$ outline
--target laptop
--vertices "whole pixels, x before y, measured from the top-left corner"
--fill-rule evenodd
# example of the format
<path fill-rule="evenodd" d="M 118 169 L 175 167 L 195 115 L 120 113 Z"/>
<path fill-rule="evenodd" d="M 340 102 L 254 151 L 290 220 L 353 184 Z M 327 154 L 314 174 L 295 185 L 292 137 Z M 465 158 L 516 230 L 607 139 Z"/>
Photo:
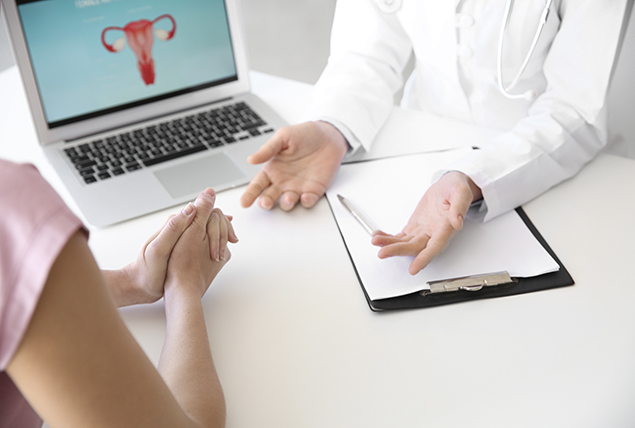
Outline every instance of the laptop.
<path fill-rule="evenodd" d="M 39 141 L 45 154 L 89 223 L 102 227 L 192 200 L 207 186 L 220 191 L 248 183 L 261 167 L 247 164 L 246 158 L 260 147 L 284 121 L 262 101 L 250 92 L 246 51 L 237 2 L 232 0 L 4 0 L 3 5 L 16 60 L 24 85 Z"/>

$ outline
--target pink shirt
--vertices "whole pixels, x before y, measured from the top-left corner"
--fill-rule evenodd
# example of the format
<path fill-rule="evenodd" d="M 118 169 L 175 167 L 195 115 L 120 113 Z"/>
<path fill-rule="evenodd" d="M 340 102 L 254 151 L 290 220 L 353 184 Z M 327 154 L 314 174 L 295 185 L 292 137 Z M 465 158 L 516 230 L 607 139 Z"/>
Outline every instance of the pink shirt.
<path fill-rule="evenodd" d="M 7 366 L 19 345 L 28 326 L 53 263 L 73 233 L 83 227 L 81 221 L 74 215 L 48 183 L 42 177 L 33 165 L 22 165 L 0 160 L 0 427 L 41 427 L 42 421 L 31 408 L 5 372 Z"/>

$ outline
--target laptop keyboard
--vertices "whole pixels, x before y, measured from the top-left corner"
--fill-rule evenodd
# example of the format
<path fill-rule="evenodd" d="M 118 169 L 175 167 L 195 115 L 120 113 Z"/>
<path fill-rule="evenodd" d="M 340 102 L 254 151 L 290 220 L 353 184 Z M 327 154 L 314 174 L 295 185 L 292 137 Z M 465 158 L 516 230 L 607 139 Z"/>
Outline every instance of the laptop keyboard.
<path fill-rule="evenodd" d="M 74 165 L 78 173 L 87 185 L 116 176 L 129 173 L 167 161 L 230 144 L 273 131 L 245 102 L 233 104 L 194 114 L 166 122 L 98 139 L 72 147 L 64 149 L 66 155 Z"/>

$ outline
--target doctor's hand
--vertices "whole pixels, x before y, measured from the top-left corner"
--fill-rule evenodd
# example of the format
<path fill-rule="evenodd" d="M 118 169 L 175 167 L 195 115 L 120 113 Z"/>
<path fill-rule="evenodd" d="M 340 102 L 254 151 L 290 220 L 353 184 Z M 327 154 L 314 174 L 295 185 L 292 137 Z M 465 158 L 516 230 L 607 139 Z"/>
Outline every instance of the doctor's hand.
<path fill-rule="evenodd" d="M 337 174 L 340 164 L 348 149 L 348 144 L 342 134 L 331 124 L 319 120 L 281 128 L 255 153 L 247 159 L 252 164 L 264 164 L 261 170 L 249 184 L 241 198 L 241 205 L 247 208 L 260 196 L 258 204 L 262 209 L 270 210 L 278 200 L 281 210 L 290 211 L 299 201 L 306 209 L 314 206 L 327 189 Z"/>
<path fill-rule="evenodd" d="M 382 259 L 395 256 L 411 256 L 415 257 L 409 268 L 409 273 L 413 276 L 424 268 L 447 247 L 450 241 L 458 231 L 462 229 L 465 216 L 472 202 L 482 198 L 481 189 L 468 177 L 462 173 L 454 171 L 444 175 L 426 191 L 402 232 L 395 235 L 391 235 L 380 231 L 374 231 L 371 244 L 381 247 L 377 256 Z"/>

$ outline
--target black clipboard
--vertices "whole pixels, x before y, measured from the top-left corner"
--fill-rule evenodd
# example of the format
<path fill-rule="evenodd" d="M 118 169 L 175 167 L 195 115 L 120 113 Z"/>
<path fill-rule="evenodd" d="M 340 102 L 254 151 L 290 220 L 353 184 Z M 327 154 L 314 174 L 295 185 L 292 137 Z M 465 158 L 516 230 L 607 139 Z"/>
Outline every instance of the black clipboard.
<path fill-rule="evenodd" d="M 562 263 L 547 243 L 521 207 L 516 209 L 516 211 L 527 227 L 545 249 L 553 258 L 559 266 L 559 270 L 541 275 L 525 278 L 514 278 L 512 282 L 481 288 L 476 291 L 463 290 L 424 295 L 422 292 L 417 292 L 385 299 L 370 300 L 340 228 L 338 223 L 338 230 L 341 236 L 363 292 L 371 311 L 380 312 L 393 310 L 425 308 L 470 301 L 479 299 L 492 298 L 516 295 L 574 285 L 574 281 Z"/>

